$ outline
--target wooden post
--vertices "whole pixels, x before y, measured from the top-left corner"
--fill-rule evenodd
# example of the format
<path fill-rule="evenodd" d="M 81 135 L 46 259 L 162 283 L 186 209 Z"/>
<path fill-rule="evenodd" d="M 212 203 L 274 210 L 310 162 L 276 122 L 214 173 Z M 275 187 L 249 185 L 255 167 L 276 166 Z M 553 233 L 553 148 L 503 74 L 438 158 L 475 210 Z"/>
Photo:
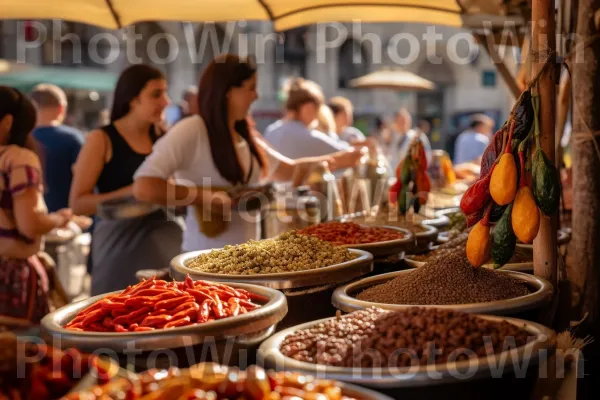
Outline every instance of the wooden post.
<path fill-rule="evenodd" d="M 556 50 L 555 24 L 555 13 L 554 0 L 532 0 L 532 38 L 531 42 L 532 76 L 536 76 L 543 66 L 549 54 Z M 546 68 L 545 72 L 540 77 L 538 86 L 540 98 L 540 141 L 542 149 L 548 158 L 554 163 L 555 157 L 555 123 L 556 101 L 556 70 L 553 65 Z M 542 215 L 539 231 L 534 243 L 534 275 L 547 279 L 557 289 L 558 278 L 557 269 L 557 217 L 550 218 Z"/>

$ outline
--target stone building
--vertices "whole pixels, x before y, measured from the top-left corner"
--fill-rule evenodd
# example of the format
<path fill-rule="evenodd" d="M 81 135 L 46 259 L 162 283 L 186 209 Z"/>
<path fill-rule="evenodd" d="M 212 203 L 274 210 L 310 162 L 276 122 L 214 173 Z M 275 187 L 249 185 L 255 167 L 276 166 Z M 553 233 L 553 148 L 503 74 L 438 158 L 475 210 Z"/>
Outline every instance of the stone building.
<path fill-rule="evenodd" d="M 281 111 L 281 86 L 290 76 L 302 76 L 320 83 L 326 96 L 341 95 L 348 97 L 355 104 L 356 125 L 365 131 L 371 131 L 376 116 L 391 117 L 399 107 L 407 107 L 415 119 L 427 119 L 433 123 L 434 146 L 442 147 L 445 135 L 463 127 L 472 112 L 486 112 L 500 124 L 506 117 L 514 100 L 486 53 L 475 44 L 468 32 L 454 28 L 401 23 L 387 24 L 352 23 L 307 26 L 282 33 L 274 33 L 270 23 L 241 21 L 228 23 L 144 22 L 116 31 L 106 31 L 96 27 L 62 21 L 0 21 L 0 59 L 23 61 L 48 72 L 39 76 L 50 81 L 56 79 L 58 69 L 69 77 L 65 84 L 76 104 L 72 108 L 85 121 L 81 125 L 93 128 L 95 112 L 110 105 L 110 91 L 98 84 L 101 78 L 114 81 L 119 72 L 129 63 L 142 62 L 154 64 L 167 74 L 169 81 L 169 94 L 174 102 L 178 102 L 184 89 L 196 83 L 203 68 L 216 54 L 227 51 L 252 55 L 257 59 L 259 71 L 259 99 L 252 108 L 260 129 L 278 117 Z M 381 68 L 404 68 L 434 82 L 437 88 L 430 92 L 399 92 L 392 90 L 370 90 L 350 88 L 349 80 Z M 509 60 L 513 69 L 518 58 L 510 55 Z M 11 74 L 0 72 L 0 84 Z M 81 74 L 80 85 L 70 85 Z M 25 88 L 34 82 L 27 80 L 22 84 Z"/>

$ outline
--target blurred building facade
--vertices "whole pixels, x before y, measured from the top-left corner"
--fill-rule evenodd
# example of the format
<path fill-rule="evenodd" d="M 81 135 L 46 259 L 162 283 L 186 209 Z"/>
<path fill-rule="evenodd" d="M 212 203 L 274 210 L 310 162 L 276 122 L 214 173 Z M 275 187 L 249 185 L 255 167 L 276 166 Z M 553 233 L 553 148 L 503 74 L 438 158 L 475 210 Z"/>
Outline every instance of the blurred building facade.
<path fill-rule="evenodd" d="M 431 28 L 418 24 L 360 24 L 337 24 L 337 29 L 314 26 L 299 28 L 278 34 L 274 33 L 270 23 L 241 21 L 236 23 L 206 24 L 171 22 L 145 22 L 117 31 L 107 31 L 93 26 L 61 21 L 43 21 L 47 36 L 41 45 L 34 45 L 39 38 L 36 26 L 23 21 L 2 21 L 0 25 L 0 59 L 26 61 L 29 65 L 60 68 L 73 76 L 90 71 L 106 73 L 113 81 L 121 70 L 131 62 L 143 62 L 158 66 L 168 75 L 169 93 L 173 101 L 178 102 L 184 89 L 196 83 L 205 65 L 217 54 L 224 52 L 248 53 L 257 57 L 259 72 L 259 99 L 252 108 L 260 129 L 279 116 L 282 110 L 281 88 L 285 80 L 293 76 L 301 76 L 315 81 L 321 85 L 326 96 L 344 95 L 355 104 L 356 125 L 368 133 L 376 116 L 391 117 L 399 107 L 406 107 L 416 119 L 428 119 L 433 125 L 432 137 L 434 144 L 443 142 L 444 135 L 462 128 L 471 113 L 486 112 L 500 124 L 507 115 L 514 99 L 485 52 L 468 41 L 473 41 L 468 32 L 453 28 L 435 26 L 435 33 L 440 38 L 432 44 L 423 39 Z M 404 68 L 434 82 L 436 87 L 435 91 L 418 93 L 387 90 L 354 89 L 349 86 L 350 80 L 378 69 L 392 67 Z M 111 95 L 102 85 L 96 85 L 98 78 L 83 78 L 81 85 L 67 89 L 76 106 L 74 118 L 79 125 L 90 128 L 95 124 L 93 115 L 110 105 Z M 25 90 L 33 82 L 27 81 L 23 85 Z"/>

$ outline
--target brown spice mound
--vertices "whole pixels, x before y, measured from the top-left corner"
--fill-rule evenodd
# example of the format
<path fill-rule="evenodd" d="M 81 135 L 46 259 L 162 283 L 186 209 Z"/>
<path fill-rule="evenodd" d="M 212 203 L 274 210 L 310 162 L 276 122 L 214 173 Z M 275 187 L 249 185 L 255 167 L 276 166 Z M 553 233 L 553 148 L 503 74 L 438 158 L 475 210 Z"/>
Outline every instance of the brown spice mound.
<path fill-rule="evenodd" d="M 441 258 L 434 259 L 423 266 L 383 284 L 371 287 L 358 294 L 357 299 L 365 301 L 388 304 L 435 305 L 462 304 L 478 303 L 509 299 L 526 295 L 530 293 L 527 285 L 503 272 L 499 272 L 483 268 L 476 268 L 471 266 L 464 251 L 449 254 Z"/>
<path fill-rule="evenodd" d="M 413 307 L 405 310 L 383 314 L 373 322 L 374 327 L 370 334 L 347 351 L 344 361 L 345 367 L 361 367 L 366 368 L 419 366 L 467 360 L 475 358 L 490 356 L 512 348 L 523 346 L 528 342 L 529 333 L 519 327 L 505 322 L 492 322 L 470 314 L 448 310 Z"/>

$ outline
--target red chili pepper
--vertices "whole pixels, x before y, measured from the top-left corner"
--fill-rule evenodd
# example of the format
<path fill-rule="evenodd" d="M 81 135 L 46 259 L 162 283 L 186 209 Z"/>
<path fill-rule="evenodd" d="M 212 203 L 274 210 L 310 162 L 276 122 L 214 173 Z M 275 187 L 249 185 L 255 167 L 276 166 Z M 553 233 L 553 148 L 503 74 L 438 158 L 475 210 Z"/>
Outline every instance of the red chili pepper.
<path fill-rule="evenodd" d="M 227 316 L 227 314 L 224 309 L 222 303 L 218 297 L 216 297 L 212 306 L 212 309 L 216 317 L 221 318 L 223 318 Z"/>
<path fill-rule="evenodd" d="M 151 326 L 156 327 L 161 326 L 168 322 L 172 320 L 172 316 L 170 315 L 159 315 L 157 316 L 148 316 L 141 322 L 140 326 Z"/>
<path fill-rule="evenodd" d="M 251 300 L 257 301 L 263 303 L 268 303 L 269 299 L 269 298 L 266 297 L 252 292 L 248 292 L 248 298 Z"/>
<path fill-rule="evenodd" d="M 165 300 L 162 300 L 154 304 L 154 309 L 156 310 L 164 308 L 165 309 L 171 309 L 176 307 L 185 302 L 190 298 L 192 298 L 191 294 L 185 296 L 177 297 Z"/>
<path fill-rule="evenodd" d="M 184 282 L 186 287 L 189 288 L 194 288 L 194 282 L 188 274 Z"/>
<path fill-rule="evenodd" d="M 115 324 L 114 327 L 114 331 L 117 332 L 127 332 L 129 331 L 122 326 L 123 325 Z"/>
<path fill-rule="evenodd" d="M 203 290 L 197 289 L 186 289 L 186 292 L 193 296 L 197 302 L 201 303 L 205 301 L 213 298 L 211 295 Z"/>
<path fill-rule="evenodd" d="M 177 307 L 172 311 L 169 313 L 174 315 L 183 310 L 190 308 L 190 307 L 195 309 L 196 312 L 200 307 L 201 306 L 197 303 L 196 303 L 194 299 L 190 299 L 190 300 L 182 304 Z"/>
<path fill-rule="evenodd" d="M 174 313 L 173 318 L 173 320 L 177 320 L 182 318 L 184 317 L 188 317 L 191 321 L 192 319 L 196 320 L 198 311 L 201 307 L 196 304 L 198 303 L 192 303 L 196 306 L 194 307 L 189 307 L 177 313 Z"/>
<path fill-rule="evenodd" d="M 105 316 L 108 314 L 108 310 L 98 309 L 96 310 L 91 312 L 87 314 L 81 322 L 83 326 L 86 326 L 92 323 L 100 321 Z"/>
<path fill-rule="evenodd" d="M 235 316 L 239 314 L 240 310 L 240 306 L 239 299 L 237 298 L 233 297 L 228 300 L 229 308 L 229 313 L 231 316 Z"/>
<path fill-rule="evenodd" d="M 164 325 L 165 330 L 167 328 L 169 328 L 180 327 L 186 325 L 188 325 L 190 322 L 191 321 L 189 316 L 187 316 L 176 320 L 174 320 Z"/>
<path fill-rule="evenodd" d="M 248 310 L 253 310 L 260 307 L 259 306 L 249 301 L 245 300 L 239 300 L 239 304 L 244 307 L 250 309 Z"/>
<path fill-rule="evenodd" d="M 125 307 L 125 304 L 122 302 L 116 302 L 110 299 L 102 302 L 102 308 L 106 310 L 110 310 L 121 309 Z"/>
<path fill-rule="evenodd" d="M 112 321 L 116 324 L 124 325 L 134 323 L 141 317 L 143 317 L 152 309 L 149 307 L 143 307 L 127 314 L 117 317 Z"/>
<path fill-rule="evenodd" d="M 139 297 L 135 296 L 137 297 L 131 297 L 130 299 L 126 300 L 124 304 L 125 304 L 126 307 L 136 308 L 146 306 L 151 306 L 155 304 L 156 300 L 154 297 L 146 296 Z"/>
<path fill-rule="evenodd" d="M 460 203 L 460 207 L 463 213 L 466 215 L 472 214 L 483 208 L 484 206 L 491 198 L 489 187 L 493 170 L 494 170 L 495 164 L 493 164 L 487 175 L 480 179 L 469 187 L 463 195 Z"/>
<path fill-rule="evenodd" d="M 153 288 L 151 289 L 145 289 L 141 291 L 136 293 L 136 296 L 155 296 L 162 295 L 166 293 L 171 293 L 168 289 L 164 288 Z"/>
<path fill-rule="evenodd" d="M 134 324 L 129 325 L 129 329 L 130 331 L 134 331 L 138 326 L 139 328 L 139 324 L 138 323 L 134 323 Z"/>
<path fill-rule="evenodd" d="M 85 331 L 86 330 L 91 329 L 92 331 L 101 332 L 109 332 L 110 330 L 99 323 L 95 322 L 83 326 Z"/>
<path fill-rule="evenodd" d="M 151 331 L 156 329 L 154 327 L 144 326 L 139 326 L 134 329 L 133 330 L 133 331 L 138 332 Z"/>
<path fill-rule="evenodd" d="M 212 308 L 211 308 L 214 301 L 212 300 L 207 300 L 202 303 L 198 312 L 197 321 L 199 323 L 205 322 L 209 319 Z"/>
<path fill-rule="evenodd" d="M 107 328 L 111 329 L 112 328 L 115 326 L 114 319 L 110 316 L 106 316 L 101 324 Z"/>

